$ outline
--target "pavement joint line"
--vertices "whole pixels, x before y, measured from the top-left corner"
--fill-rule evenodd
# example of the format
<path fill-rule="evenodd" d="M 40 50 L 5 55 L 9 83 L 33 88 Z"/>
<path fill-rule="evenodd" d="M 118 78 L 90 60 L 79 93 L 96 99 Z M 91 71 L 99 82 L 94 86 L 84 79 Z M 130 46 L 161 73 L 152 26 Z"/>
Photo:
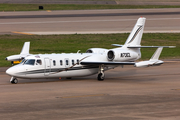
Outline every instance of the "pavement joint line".
<path fill-rule="evenodd" d="M 179 63 L 180 61 L 163 61 L 166 62 L 170 62 Z"/>
<path fill-rule="evenodd" d="M 180 89 L 170 89 L 173 90 L 180 90 Z"/>
<path fill-rule="evenodd" d="M 12 33 L 20 34 L 29 35 L 33 35 L 35 34 L 29 33 L 21 32 L 13 31 Z"/>
<path fill-rule="evenodd" d="M 103 96 L 108 95 L 106 94 L 93 94 L 91 95 L 87 95 L 75 96 L 71 96 L 59 97 L 62 98 L 77 98 L 90 97 Z"/>
<path fill-rule="evenodd" d="M 23 33 L 33 35 L 53 35 L 68 34 L 111 34 L 126 33 L 130 33 L 130 31 L 56 31 L 50 32 L 46 31 L 48 32 L 18 32 L 22 34 Z M 180 31 L 174 31 L 176 30 L 172 31 L 144 31 L 144 33 L 180 33 Z"/>

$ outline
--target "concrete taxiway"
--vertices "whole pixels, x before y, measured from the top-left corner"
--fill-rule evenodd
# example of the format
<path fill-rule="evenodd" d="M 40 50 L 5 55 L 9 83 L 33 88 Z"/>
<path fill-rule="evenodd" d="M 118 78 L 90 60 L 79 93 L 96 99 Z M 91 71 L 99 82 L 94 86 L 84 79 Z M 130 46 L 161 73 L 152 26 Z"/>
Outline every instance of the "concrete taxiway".
<path fill-rule="evenodd" d="M 169 9 L 124 9 L 102 10 L 73 10 L 51 11 L 42 11 L 20 12 L 1 12 L 0 17 L 1 21 L 0 24 L 1 28 L 0 30 L 0 34 L 26 34 L 30 35 L 35 34 L 41 35 L 52 34 L 83 34 L 106 33 L 125 33 L 131 31 L 138 18 L 142 16 L 147 18 L 145 29 L 144 33 L 149 33 L 163 32 L 167 33 L 172 32 L 172 33 L 176 32 L 180 32 L 179 28 L 180 28 L 179 20 L 180 20 L 179 13 L 180 15 L 180 8 L 171 8 Z"/>
<path fill-rule="evenodd" d="M 105 81 L 97 81 L 95 75 L 81 78 L 74 78 L 70 80 L 62 79 L 55 79 L 29 80 L 20 79 L 18 84 L 13 84 L 9 83 L 10 77 L 3 72 L 7 68 L 1 68 L 0 81 L 0 116 L 1 120 L 20 119 L 26 120 L 35 119 L 40 119 L 47 120 L 51 119 L 76 120 L 113 120 L 121 119 L 126 120 L 142 119 L 171 120 L 179 120 L 180 118 L 180 61 L 165 62 L 162 66 L 143 68 L 136 68 L 132 66 L 126 66 L 123 68 L 119 67 L 115 69 L 105 72 L 106 77 Z"/>

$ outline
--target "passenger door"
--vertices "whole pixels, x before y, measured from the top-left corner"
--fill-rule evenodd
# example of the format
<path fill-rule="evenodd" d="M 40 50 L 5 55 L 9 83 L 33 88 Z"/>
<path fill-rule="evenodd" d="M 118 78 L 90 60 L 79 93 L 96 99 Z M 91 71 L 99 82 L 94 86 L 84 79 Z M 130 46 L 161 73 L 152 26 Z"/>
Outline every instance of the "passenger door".
<path fill-rule="evenodd" d="M 50 59 L 48 58 L 43 59 L 45 60 L 45 66 L 44 75 L 47 76 L 49 75 L 51 68 Z"/>

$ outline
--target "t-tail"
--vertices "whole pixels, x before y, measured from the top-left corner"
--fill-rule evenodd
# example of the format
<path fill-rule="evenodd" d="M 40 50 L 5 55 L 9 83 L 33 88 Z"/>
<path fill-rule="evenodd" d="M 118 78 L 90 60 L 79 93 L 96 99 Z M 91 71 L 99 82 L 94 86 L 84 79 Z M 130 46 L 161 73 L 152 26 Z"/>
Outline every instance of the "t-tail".
<path fill-rule="evenodd" d="M 160 65 L 164 62 L 160 60 L 158 60 L 163 48 L 173 48 L 176 46 L 141 46 L 141 41 L 142 37 L 145 24 L 146 18 L 142 17 L 140 17 L 137 21 L 129 36 L 126 41 L 124 45 L 115 44 L 111 44 L 114 46 L 121 47 L 125 49 L 126 50 L 132 51 L 138 54 L 138 58 L 137 59 L 141 58 L 141 55 L 140 48 L 157 48 L 156 52 L 154 54 L 150 60 L 146 61 L 139 62 L 135 63 L 135 67 L 146 67 L 151 66 Z"/>
<path fill-rule="evenodd" d="M 144 29 L 146 18 L 142 17 L 140 17 L 137 21 L 135 25 L 127 39 L 124 45 L 115 44 L 111 44 L 114 46 L 126 48 L 128 48 L 132 46 L 141 46 L 141 41 Z"/>
<path fill-rule="evenodd" d="M 135 46 L 139 46 L 141 42 L 142 37 L 145 24 L 145 22 L 146 18 L 142 17 L 138 19 L 137 22 L 131 32 L 124 45 L 127 46 L 131 46 L 131 45 Z"/>

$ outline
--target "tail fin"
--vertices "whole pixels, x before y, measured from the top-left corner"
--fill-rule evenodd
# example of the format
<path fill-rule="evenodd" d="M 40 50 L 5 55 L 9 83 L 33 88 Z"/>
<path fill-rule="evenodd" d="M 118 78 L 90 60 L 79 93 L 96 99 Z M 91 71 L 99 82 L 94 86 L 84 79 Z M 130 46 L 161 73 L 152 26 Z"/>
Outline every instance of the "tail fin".
<path fill-rule="evenodd" d="M 144 27 L 146 18 L 142 17 L 138 19 L 135 25 L 130 34 L 125 43 L 125 45 L 140 45 L 142 36 L 143 34 Z"/>
<path fill-rule="evenodd" d="M 20 54 L 22 55 L 23 54 L 29 54 L 30 42 L 25 42 L 22 49 Z"/>

